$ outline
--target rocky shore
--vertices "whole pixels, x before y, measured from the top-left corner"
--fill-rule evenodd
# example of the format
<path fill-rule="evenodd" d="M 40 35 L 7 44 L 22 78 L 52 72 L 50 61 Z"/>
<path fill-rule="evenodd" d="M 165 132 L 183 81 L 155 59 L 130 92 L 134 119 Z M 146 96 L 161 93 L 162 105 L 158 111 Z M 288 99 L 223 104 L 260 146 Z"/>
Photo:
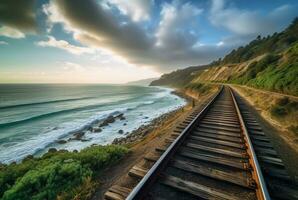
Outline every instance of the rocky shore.
<path fill-rule="evenodd" d="M 88 141 L 88 140 L 84 138 L 84 137 L 87 132 L 94 133 L 98 133 L 102 132 L 102 129 L 110 124 L 114 123 L 116 120 L 120 120 L 122 121 L 126 119 L 123 113 L 122 113 L 115 115 L 111 115 L 101 122 L 97 122 L 93 124 L 90 126 L 78 131 L 74 132 L 71 137 L 66 140 L 61 139 L 56 141 L 56 143 L 60 144 L 64 144 L 70 141 L 74 140 L 78 140 L 83 142 Z M 119 130 L 119 133 L 123 133 L 123 130 Z"/>
<path fill-rule="evenodd" d="M 151 121 L 149 124 L 140 126 L 139 128 L 135 130 L 130 133 L 125 137 L 119 138 L 115 138 L 112 143 L 112 144 L 123 145 L 131 144 L 142 140 L 142 139 L 155 129 L 157 129 L 163 124 L 165 120 L 177 114 L 183 110 L 183 107 L 164 114 Z"/>
<path fill-rule="evenodd" d="M 139 128 L 135 130 L 130 133 L 125 137 L 119 138 L 115 138 L 112 143 L 113 144 L 122 145 L 126 145 L 134 143 L 140 141 L 150 133 L 161 126 L 164 122 L 167 119 L 173 116 L 178 114 L 179 112 L 183 111 L 184 107 L 182 107 L 177 109 L 170 112 L 164 114 L 151 121 L 149 124 L 140 126 Z M 194 100 L 191 97 L 186 95 L 183 91 L 175 90 L 171 93 L 184 99 L 188 102 L 188 104 L 192 102 Z"/>
<path fill-rule="evenodd" d="M 118 133 L 125 135 L 125 137 L 115 138 L 112 142 L 112 144 L 121 145 L 126 145 L 134 143 L 143 140 L 148 134 L 162 126 L 167 119 L 174 116 L 183 111 L 184 107 L 180 107 L 175 110 L 171 111 L 160 116 L 154 119 L 148 124 L 142 125 L 137 129 L 131 132 L 124 133 L 123 129 L 119 129 Z M 64 144 L 70 141 L 74 140 L 78 140 L 83 142 L 88 141 L 85 137 L 86 132 L 95 133 L 100 133 L 104 127 L 109 125 L 113 123 L 117 120 L 124 121 L 126 118 L 122 112 L 118 114 L 109 116 L 101 122 L 99 121 L 93 124 L 89 127 L 79 131 L 73 133 L 71 137 L 65 140 L 61 139 L 55 142 L 59 144 Z M 176 90 L 171 92 L 178 97 L 185 99 L 189 105 L 193 100 L 192 98 L 184 94 L 184 92 Z M 126 126 L 128 122 L 124 122 L 123 125 Z"/>

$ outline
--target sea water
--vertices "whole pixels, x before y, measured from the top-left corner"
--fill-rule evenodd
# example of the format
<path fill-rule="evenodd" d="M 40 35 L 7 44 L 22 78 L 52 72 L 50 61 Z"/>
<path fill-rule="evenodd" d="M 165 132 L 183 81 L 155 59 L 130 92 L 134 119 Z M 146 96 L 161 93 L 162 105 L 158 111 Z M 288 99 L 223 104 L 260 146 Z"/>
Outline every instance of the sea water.
<path fill-rule="evenodd" d="M 142 125 L 150 123 L 154 118 L 185 105 L 185 100 L 173 94 L 171 89 L 158 87 L 152 87 L 121 85 L 91 85 L 69 84 L 0 84 L 0 162 L 7 163 L 20 160 L 29 155 L 40 155 L 45 152 L 50 148 L 73 150 L 79 150 L 93 144 L 109 144 L 116 138 L 123 137 Z M 102 132 L 95 132 L 90 129 L 96 126 L 106 119 L 110 116 L 118 116 L 123 113 L 123 119 L 115 118 L 115 122 L 111 123 L 107 126 L 101 127 Z M 78 140 L 74 139 L 74 134 L 79 132 L 84 133 L 82 138 Z M 58 143 L 59 140 L 64 141 L 62 145 Z"/>

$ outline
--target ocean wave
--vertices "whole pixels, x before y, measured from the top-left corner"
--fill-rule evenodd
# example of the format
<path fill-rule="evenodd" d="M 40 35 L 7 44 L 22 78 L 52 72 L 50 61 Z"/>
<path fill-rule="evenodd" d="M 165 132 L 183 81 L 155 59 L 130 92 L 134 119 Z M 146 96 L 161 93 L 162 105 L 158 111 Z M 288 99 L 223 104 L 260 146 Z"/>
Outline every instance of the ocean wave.
<path fill-rule="evenodd" d="M 69 109 L 61 110 L 44 114 L 38 115 L 31 117 L 23 119 L 16 121 L 5 123 L 0 124 L 0 128 L 5 128 L 13 126 L 18 125 L 25 123 L 30 122 L 37 120 L 43 119 L 49 117 L 58 115 L 62 114 L 66 114 L 72 112 L 81 111 L 83 110 L 96 108 L 102 105 L 103 104 L 98 104 L 94 105 L 84 106 L 81 107 Z"/>
<path fill-rule="evenodd" d="M 5 109 L 16 108 L 20 107 L 31 106 L 45 104 L 57 103 L 64 102 L 73 101 L 89 99 L 93 99 L 95 97 L 84 97 L 80 98 L 74 98 L 66 99 L 56 100 L 48 101 L 38 102 L 28 103 L 12 105 L 2 106 L 0 106 L 0 109 Z"/>
<path fill-rule="evenodd" d="M 156 101 L 147 101 L 143 102 L 134 102 L 133 105 L 127 104 L 122 106 L 124 107 L 105 111 L 102 111 L 81 122 L 71 122 L 67 123 L 67 122 L 63 124 L 58 127 L 53 128 L 45 133 L 32 138 L 32 139 L 18 143 L 14 145 L 5 147 L 5 151 L 5 152 L 1 153 L 0 157 L 0 161 L 5 163 L 9 163 L 14 161 L 18 161 L 22 159 L 29 154 L 33 155 L 47 148 L 52 145 L 57 141 L 75 133 L 88 130 L 89 128 L 94 126 L 94 124 L 98 123 L 106 119 L 111 116 L 116 116 L 122 113 L 124 114 L 128 111 L 134 110 L 140 108 L 141 106 L 148 105 L 156 103 Z M 0 148 L 4 148 L 1 144 Z"/>
<path fill-rule="evenodd" d="M 82 131 L 86 131 L 91 127 L 95 126 L 95 124 L 105 120 L 108 116 L 116 116 L 122 113 L 125 115 L 130 115 L 135 112 L 131 112 L 132 110 L 136 110 L 141 107 L 149 105 L 158 103 L 165 94 L 169 94 L 171 90 L 163 88 L 160 92 L 159 90 L 158 93 L 163 93 L 156 96 L 152 95 L 151 97 L 146 99 L 142 98 L 137 101 L 131 102 L 131 98 L 129 102 L 120 104 L 119 101 L 115 102 L 111 104 L 114 108 L 109 110 L 97 112 L 87 119 L 77 119 L 76 121 L 66 122 L 59 124 L 56 128 L 52 127 L 43 133 L 35 136 L 30 139 L 23 141 L 18 141 L 18 143 L 13 145 L 4 147 L 3 145 L 0 145 L 0 161 L 5 163 L 9 163 L 15 161 L 19 161 L 28 155 L 41 155 L 47 149 L 51 147 L 56 147 L 55 144 L 57 140 L 68 138 L 74 133 Z M 152 108 L 140 109 L 151 117 L 145 120 L 143 119 L 137 123 L 130 123 L 134 130 L 136 128 L 147 120 L 148 121 L 153 119 L 161 114 L 174 109 L 178 104 L 181 105 L 184 103 L 175 101 L 175 105 L 163 107 L 159 110 L 154 109 L 154 105 Z M 111 142 L 114 138 L 120 136 L 112 132 L 103 136 L 105 134 L 98 134 L 98 137 L 108 137 L 104 139 L 108 142 Z M 81 145 L 86 145 L 86 142 L 81 144 L 74 141 L 74 144 L 79 150 Z M 96 142 L 102 145 L 102 140 L 95 141 L 92 138 L 92 143 Z M 78 108 L 81 110 L 85 110 L 86 106 Z M 140 115 L 137 113 L 136 118 Z M 104 106 L 108 106 L 105 103 Z M 118 107 L 114 107 L 115 104 Z M 62 110 L 57 112 L 63 112 Z M 71 113 L 73 110 L 71 108 Z M 89 108 L 91 106 L 87 106 Z M 129 114 L 126 112 L 130 112 Z"/>
<path fill-rule="evenodd" d="M 57 111 L 43 114 L 34 116 L 32 117 L 27 118 L 16 121 L 4 123 L 0 124 L 0 128 L 7 128 L 13 126 L 22 124 L 30 122 L 37 120 L 39 120 L 50 117 L 60 115 L 69 113 L 74 112 L 82 111 L 84 110 L 97 108 L 102 106 L 105 106 L 108 104 L 104 104 L 104 105 L 101 103 L 102 104 L 97 104 L 93 105 L 83 106 L 75 108 L 62 110 Z"/>
<path fill-rule="evenodd" d="M 55 129 L 45 133 L 32 138 L 29 140 L 18 143 L 12 146 L 6 147 L 4 152 L 3 150 L 0 155 L 0 161 L 4 163 L 9 163 L 15 161 L 19 161 L 28 155 L 33 155 L 45 149 L 54 143 L 58 140 L 66 137 L 67 136 L 77 132 L 83 131 L 87 129 L 94 124 L 104 120 L 109 116 L 113 116 L 119 114 L 123 112 L 128 109 L 112 109 L 114 110 L 103 111 L 91 117 L 83 122 L 79 122 L 65 123 L 56 128 Z M 2 144 L 0 149 L 4 148 Z"/>

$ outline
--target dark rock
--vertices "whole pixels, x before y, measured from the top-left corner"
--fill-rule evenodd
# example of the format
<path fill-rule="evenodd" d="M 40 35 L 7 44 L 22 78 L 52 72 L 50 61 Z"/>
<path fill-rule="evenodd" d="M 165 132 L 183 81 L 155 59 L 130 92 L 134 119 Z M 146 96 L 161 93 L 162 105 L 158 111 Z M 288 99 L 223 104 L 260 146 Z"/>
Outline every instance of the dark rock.
<path fill-rule="evenodd" d="M 108 123 L 112 123 L 115 122 L 115 118 L 113 116 L 109 116 L 106 120 Z"/>
<path fill-rule="evenodd" d="M 75 140 L 81 140 L 85 133 L 83 132 L 79 132 L 72 134 L 76 137 L 72 138 Z"/>
<path fill-rule="evenodd" d="M 58 140 L 57 143 L 59 144 L 63 144 L 67 143 L 67 141 L 63 140 Z"/>
<path fill-rule="evenodd" d="M 150 131 L 149 130 L 145 130 L 142 135 L 144 136 L 148 134 Z"/>
<path fill-rule="evenodd" d="M 128 123 L 124 123 L 123 126 L 126 126 L 127 124 Z"/>
<path fill-rule="evenodd" d="M 125 132 L 123 130 L 119 130 L 118 132 L 119 134 L 123 134 Z"/>
<path fill-rule="evenodd" d="M 115 117 L 114 116 L 110 116 L 104 120 L 99 126 L 100 127 L 106 126 L 110 124 L 111 123 L 115 122 Z"/>
<path fill-rule="evenodd" d="M 94 132 L 102 132 L 102 129 L 98 127 L 95 127 L 91 130 Z"/>
<path fill-rule="evenodd" d="M 123 117 L 124 114 L 122 113 L 118 115 L 117 114 L 116 118 L 120 118 Z"/>

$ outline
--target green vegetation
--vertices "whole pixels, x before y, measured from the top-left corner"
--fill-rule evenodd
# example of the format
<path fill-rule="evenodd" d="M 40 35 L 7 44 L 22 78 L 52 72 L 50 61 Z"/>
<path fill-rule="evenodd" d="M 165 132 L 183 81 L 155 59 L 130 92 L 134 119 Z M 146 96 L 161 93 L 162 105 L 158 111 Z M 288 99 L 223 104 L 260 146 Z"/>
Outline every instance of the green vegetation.
<path fill-rule="evenodd" d="M 259 61 L 251 63 L 245 73 L 233 78 L 228 82 L 246 85 L 257 88 L 289 94 L 293 95 L 298 96 L 298 42 L 284 52 L 282 56 L 279 54 L 269 54 Z"/>
<path fill-rule="evenodd" d="M 271 36 L 267 35 L 269 36 L 262 38 L 259 36 L 254 40 L 244 47 L 239 47 L 238 49 L 234 49 L 232 52 L 225 56 L 222 60 L 220 59 L 213 63 L 217 65 L 233 63 L 240 63 L 256 57 L 264 54 L 269 52 L 274 53 L 278 53 L 283 51 L 286 49 L 298 40 L 298 18 L 294 19 L 291 25 L 281 33 L 275 33 Z"/>
<path fill-rule="evenodd" d="M 237 77 L 232 77 L 228 82 L 246 85 L 257 88 L 298 96 L 298 34 L 297 36 L 298 28 L 298 19 L 297 17 L 286 30 L 280 33 L 276 33 L 271 36 L 262 39 L 259 37 L 244 47 L 240 47 L 238 50 L 234 50 L 222 60 L 215 64 L 239 63 L 264 54 L 268 54 L 266 56 L 257 62 L 256 61 L 250 64 L 245 72 Z"/>
<path fill-rule="evenodd" d="M 186 89 L 194 90 L 200 94 L 203 95 L 208 93 L 208 90 L 209 92 L 212 88 L 209 84 L 199 83 L 192 83 L 188 84 L 185 88 Z"/>
<path fill-rule="evenodd" d="M 278 61 L 279 57 L 278 55 L 270 54 L 269 54 L 266 56 L 258 62 L 256 61 L 253 62 L 248 66 L 248 70 L 243 74 L 235 79 L 231 79 L 233 83 L 246 84 L 251 80 L 255 78 L 259 72 L 261 72 L 267 68 L 268 66 L 272 65 Z"/>
<path fill-rule="evenodd" d="M 23 200 L 31 199 L 35 200 L 54 199 L 78 199 L 86 199 L 94 189 L 94 187 L 97 183 L 93 180 L 99 176 L 102 170 L 121 159 L 128 151 L 125 147 L 113 145 L 107 146 L 94 146 L 86 148 L 79 152 L 70 152 L 63 150 L 57 152 L 54 148 L 40 158 L 28 157 L 18 164 L 14 163 L 0 166 L 0 198 L 4 200 Z"/>
<path fill-rule="evenodd" d="M 178 70 L 168 74 L 163 75 L 159 80 L 152 82 L 152 85 L 166 85 L 176 87 L 190 87 L 187 85 L 195 80 L 204 80 L 208 81 L 221 82 L 221 73 L 225 76 L 228 83 L 233 83 L 247 85 L 256 88 L 288 94 L 298 96 L 298 18 L 296 18 L 289 27 L 282 32 L 273 34 L 264 38 L 258 37 L 247 45 L 234 50 L 223 58 L 213 62 L 209 65 L 194 67 L 190 67 L 182 70 Z M 243 73 L 243 70 L 239 75 L 239 63 L 242 63 L 245 68 L 246 64 L 245 62 L 260 56 L 264 56 L 262 59 L 252 62 Z M 235 67 L 235 70 L 228 70 L 227 66 Z M 210 68 L 207 72 L 203 72 L 206 68 Z"/>
<path fill-rule="evenodd" d="M 271 115 L 277 118 L 281 118 L 294 112 L 298 110 L 298 102 L 292 101 L 290 101 L 288 97 L 283 97 L 285 98 L 279 99 L 272 107 L 271 105 L 270 111 Z"/>
<path fill-rule="evenodd" d="M 160 79 L 154 81 L 149 85 L 153 86 L 160 85 L 164 85 L 181 88 L 182 87 L 186 86 L 188 84 L 197 76 L 198 76 L 200 71 L 207 68 L 209 66 L 199 66 L 195 67 L 189 67 L 181 70 L 177 70 L 172 72 L 171 73 L 162 75 Z"/>

